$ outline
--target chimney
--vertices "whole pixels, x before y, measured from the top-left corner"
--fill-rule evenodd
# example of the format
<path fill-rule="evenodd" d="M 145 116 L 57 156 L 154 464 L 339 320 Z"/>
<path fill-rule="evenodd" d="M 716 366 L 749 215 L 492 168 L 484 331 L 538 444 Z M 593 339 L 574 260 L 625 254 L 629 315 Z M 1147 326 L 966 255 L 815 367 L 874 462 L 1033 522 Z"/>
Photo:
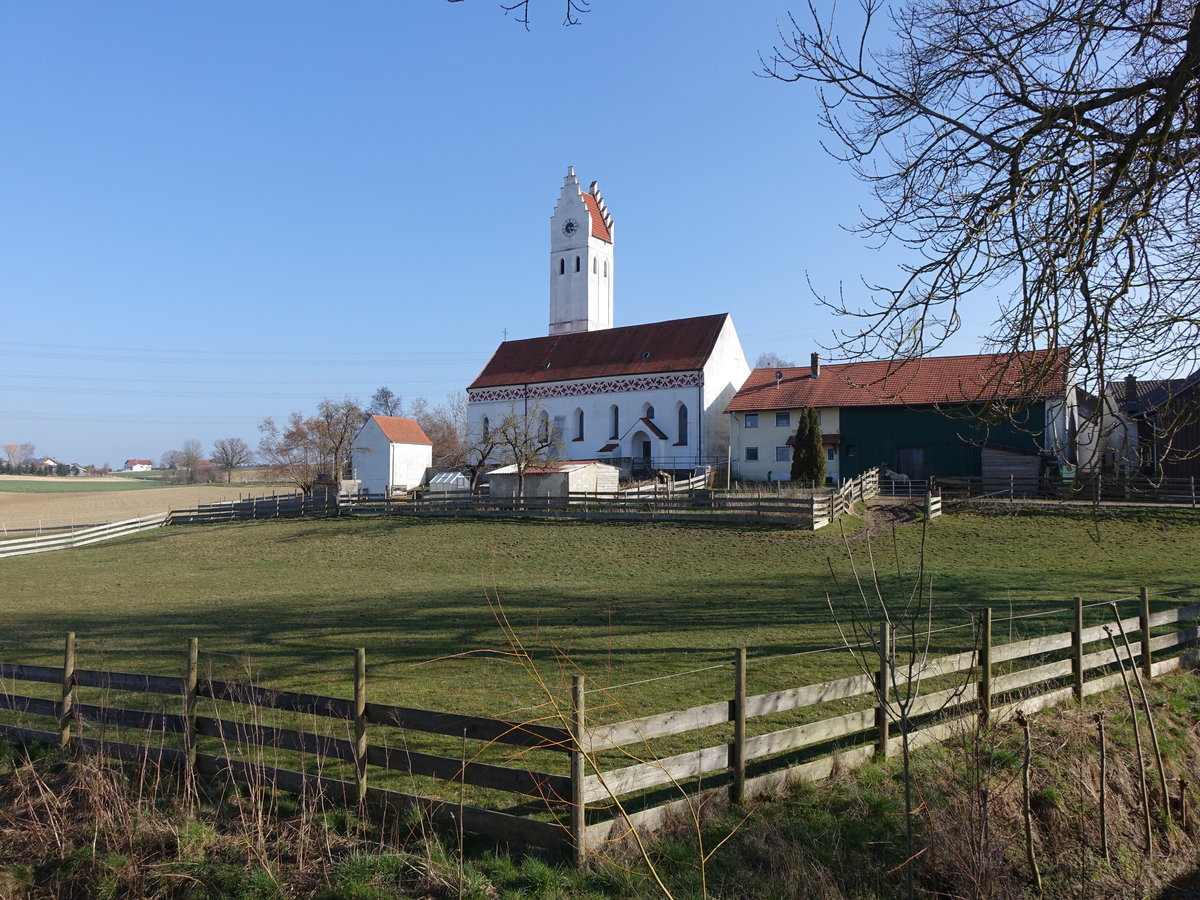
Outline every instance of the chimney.
<path fill-rule="evenodd" d="M 820 359 L 819 354 L 815 352 L 811 354 L 810 373 L 810 378 L 817 379 L 820 375 Z"/>
<path fill-rule="evenodd" d="M 1130 374 L 1125 377 L 1125 398 L 1126 402 L 1132 403 L 1136 401 L 1137 397 L 1137 380 L 1135 375 Z"/>

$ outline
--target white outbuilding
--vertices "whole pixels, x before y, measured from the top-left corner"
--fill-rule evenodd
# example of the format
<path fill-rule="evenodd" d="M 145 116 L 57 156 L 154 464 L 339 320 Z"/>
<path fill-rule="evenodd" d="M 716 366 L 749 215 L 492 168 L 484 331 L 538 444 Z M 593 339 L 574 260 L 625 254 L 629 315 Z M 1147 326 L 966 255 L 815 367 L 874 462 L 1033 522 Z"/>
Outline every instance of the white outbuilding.
<path fill-rule="evenodd" d="M 352 454 L 354 472 L 362 491 L 369 494 L 381 494 L 393 489 L 406 490 L 416 487 L 424 481 L 426 471 L 432 464 L 432 442 L 417 422 L 411 418 L 374 415 L 367 420 L 354 443 Z"/>
<path fill-rule="evenodd" d="M 618 491 L 620 471 L 617 467 L 595 461 L 570 461 L 553 460 L 529 466 L 525 471 L 524 497 L 566 497 L 572 493 L 612 493 Z M 520 495 L 519 477 L 516 465 L 508 465 L 489 472 L 489 495 L 496 497 L 516 497 Z"/>

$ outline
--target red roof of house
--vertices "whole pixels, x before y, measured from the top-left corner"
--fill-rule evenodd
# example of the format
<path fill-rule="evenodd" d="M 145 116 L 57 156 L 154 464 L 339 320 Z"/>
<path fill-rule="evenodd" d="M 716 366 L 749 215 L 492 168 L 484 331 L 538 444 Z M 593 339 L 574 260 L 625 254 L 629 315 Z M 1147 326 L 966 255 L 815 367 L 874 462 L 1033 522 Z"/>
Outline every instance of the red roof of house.
<path fill-rule="evenodd" d="M 503 342 L 469 388 L 483 388 L 591 378 L 700 370 L 704 367 L 728 318 L 728 313 L 708 316 Z"/>
<path fill-rule="evenodd" d="M 134 465 L 152 465 L 152 461 L 147 459 L 128 459 L 125 466 L 130 467 Z"/>
<path fill-rule="evenodd" d="M 870 361 L 819 366 L 819 378 L 812 379 L 810 367 L 763 368 L 754 370 L 726 408 L 726 412 L 817 407 L 960 404 L 988 400 L 1035 400 L 1066 395 L 1066 360 L 1064 351 L 1040 351 L 1016 354 L 989 354 L 905 360 Z M 783 374 L 777 387 L 775 373 Z"/>
<path fill-rule="evenodd" d="M 592 235 L 607 242 L 612 243 L 611 232 L 594 195 L 584 191 L 582 195 L 591 220 Z"/>
<path fill-rule="evenodd" d="M 431 445 L 432 442 L 420 426 L 414 419 L 402 417 L 392 417 L 373 414 L 372 418 L 388 440 L 394 443 L 425 444 Z"/>

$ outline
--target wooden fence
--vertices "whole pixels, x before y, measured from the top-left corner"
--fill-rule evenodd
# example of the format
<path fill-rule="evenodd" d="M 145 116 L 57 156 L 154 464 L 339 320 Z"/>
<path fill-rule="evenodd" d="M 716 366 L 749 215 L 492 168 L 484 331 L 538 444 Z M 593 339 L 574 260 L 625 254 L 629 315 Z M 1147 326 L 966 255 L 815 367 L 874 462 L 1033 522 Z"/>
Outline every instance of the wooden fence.
<path fill-rule="evenodd" d="M 1045 476 L 1023 476 L 1010 473 L 979 478 L 937 478 L 937 484 L 946 495 L 958 501 L 965 499 L 1027 499 L 1093 501 L 1112 503 L 1137 502 L 1179 504 L 1197 508 L 1197 483 L 1194 477 L 1165 478 L 1154 480 L 1139 476 L 1124 476 L 1099 473 L 1082 473 L 1070 480 Z"/>
<path fill-rule="evenodd" d="M 896 692 L 918 682 L 925 686 L 907 710 L 913 747 L 1007 716 L 1019 708 L 1029 713 L 1121 685 L 1123 665 L 1138 665 L 1148 678 L 1195 662 L 1200 605 L 1152 612 L 1144 589 L 1137 615 L 1084 626 L 1084 605 L 1074 599 L 1069 630 L 993 647 L 991 610 L 983 609 L 975 620 L 973 649 L 937 658 L 908 660 L 868 644 L 858 658 L 879 658 L 879 668 L 826 682 L 747 696 L 746 681 L 750 665 L 744 649 L 734 651 L 728 697 L 700 706 L 611 723 L 591 721 L 586 697 L 615 689 L 586 687 L 578 676 L 561 712 L 540 721 L 518 721 L 431 711 L 367 702 L 365 651 L 354 654 L 352 700 L 291 692 L 201 677 L 196 640 L 189 643 L 181 677 L 77 669 L 75 635 L 66 636 L 63 667 L 0 662 L 0 735 L 16 741 L 77 746 L 108 757 L 167 763 L 191 773 L 268 785 L 347 804 L 368 803 L 393 808 L 417 807 L 433 819 L 493 837 L 544 847 L 571 849 L 577 861 L 633 827 L 653 827 L 703 790 L 727 792 L 734 801 L 800 779 L 814 779 L 892 752 L 897 733 Z M 408 773 L 451 784 L 475 786 L 518 796 L 515 807 L 492 809 L 374 786 L 378 770 Z M 536 750 L 552 772 L 486 762 L 465 750 L 467 740 L 517 748 L 514 759 Z M 302 728 L 262 725 L 263 709 L 342 722 L 345 738 Z M 256 759 L 252 749 L 265 747 L 346 768 L 350 777 L 312 773 L 312 762 L 285 769 Z M 411 750 L 419 733 L 461 740 L 464 752 L 456 755 Z M 144 694 L 172 697 L 178 712 L 125 708 L 112 702 Z M 62 699 L 18 694 L 18 681 L 53 685 Z M 701 744 L 684 752 L 659 753 L 663 740 Z M 103 703 L 87 705 L 79 699 L 82 688 L 100 689 Z M 1110 636 L 1122 632 L 1137 635 L 1127 654 Z M 893 647 L 886 625 L 879 626 L 880 645 Z M 31 727 L 21 716 L 49 720 L 49 727 Z M 835 704 L 836 714 L 818 719 L 824 704 Z M 751 737 L 748 724 L 761 717 L 764 725 Z M 119 741 L 103 730 L 123 729 Z"/>
<path fill-rule="evenodd" d="M 0 559 L 23 555 L 86 545 L 150 529 L 161 527 L 168 523 L 169 513 L 158 513 L 104 525 L 94 526 L 55 535 L 13 539 L 0 542 Z"/>

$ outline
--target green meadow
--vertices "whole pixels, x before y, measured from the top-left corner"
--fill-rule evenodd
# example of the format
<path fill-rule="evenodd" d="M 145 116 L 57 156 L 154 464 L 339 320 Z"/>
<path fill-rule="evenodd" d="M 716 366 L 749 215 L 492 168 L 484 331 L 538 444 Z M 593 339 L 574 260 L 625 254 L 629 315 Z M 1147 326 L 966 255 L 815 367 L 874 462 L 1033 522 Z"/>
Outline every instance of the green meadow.
<path fill-rule="evenodd" d="M 208 665 L 241 670 L 265 684 L 349 697 L 353 648 L 366 647 L 372 700 L 498 715 L 535 707 L 547 689 L 559 697 L 572 674 L 582 673 L 597 687 L 656 680 L 607 692 L 596 714 L 607 719 L 692 705 L 729 695 L 729 665 L 732 648 L 748 648 L 750 692 L 774 690 L 858 671 L 840 636 L 878 618 L 878 603 L 863 604 L 859 590 L 897 602 L 910 592 L 919 567 L 933 600 L 934 653 L 970 647 L 970 615 L 984 605 L 994 608 L 996 643 L 1067 628 L 1071 596 L 1093 603 L 1132 597 L 1146 584 L 1159 607 L 1190 602 L 1200 581 L 1200 516 L 1189 510 L 1124 510 L 1096 517 L 1086 511 L 1001 514 L 951 513 L 927 527 L 908 525 L 867 537 L 858 519 L 814 533 L 790 529 L 626 523 L 388 519 L 299 520 L 169 528 L 82 548 L 1 561 L 5 629 L 0 635 L 0 659 L 53 664 L 66 631 L 78 632 L 80 667 L 178 673 L 188 637 L 197 637 Z M 1093 622 L 1108 611 L 1097 607 L 1087 611 Z"/>

